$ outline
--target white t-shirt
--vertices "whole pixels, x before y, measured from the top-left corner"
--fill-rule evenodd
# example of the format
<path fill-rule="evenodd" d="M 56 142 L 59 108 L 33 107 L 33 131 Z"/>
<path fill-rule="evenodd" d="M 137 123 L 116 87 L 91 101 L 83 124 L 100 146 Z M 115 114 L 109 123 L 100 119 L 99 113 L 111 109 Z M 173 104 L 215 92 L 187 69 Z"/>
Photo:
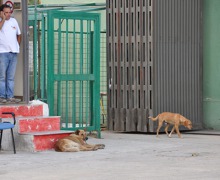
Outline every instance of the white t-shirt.
<path fill-rule="evenodd" d="M 19 45 L 17 41 L 17 35 L 20 35 L 21 33 L 19 26 L 16 20 L 17 19 L 15 19 L 11 17 L 9 20 L 5 20 L 5 21 L 1 30 L 0 31 L 0 53 L 11 52 L 15 53 L 19 53 Z M 1 21 L 1 17 L 0 19 Z"/>

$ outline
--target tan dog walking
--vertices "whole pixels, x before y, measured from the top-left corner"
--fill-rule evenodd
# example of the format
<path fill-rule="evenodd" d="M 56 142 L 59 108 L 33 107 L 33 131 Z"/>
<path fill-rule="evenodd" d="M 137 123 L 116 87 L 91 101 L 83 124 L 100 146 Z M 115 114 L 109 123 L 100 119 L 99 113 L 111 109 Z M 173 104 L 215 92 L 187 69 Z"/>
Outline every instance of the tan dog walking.
<path fill-rule="evenodd" d="M 167 124 L 165 128 L 165 131 L 169 138 L 175 129 L 180 139 L 181 137 L 181 135 L 179 131 L 179 126 L 182 125 L 189 129 L 192 129 L 192 122 L 188 119 L 181 115 L 176 113 L 166 112 L 164 112 L 160 114 L 157 117 L 153 118 L 154 117 L 149 117 L 152 121 L 156 121 L 158 118 L 157 138 L 159 135 L 159 131 L 163 124 L 163 122 L 166 122 Z M 170 124 L 174 125 L 170 133 L 169 135 L 168 133 L 168 129 L 170 125 Z"/>

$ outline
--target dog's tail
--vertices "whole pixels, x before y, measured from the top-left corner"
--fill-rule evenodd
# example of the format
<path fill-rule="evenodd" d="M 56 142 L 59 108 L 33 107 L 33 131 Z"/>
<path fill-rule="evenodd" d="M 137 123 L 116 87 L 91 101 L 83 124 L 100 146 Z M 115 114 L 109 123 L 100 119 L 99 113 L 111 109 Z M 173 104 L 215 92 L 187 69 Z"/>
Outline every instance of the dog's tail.
<path fill-rule="evenodd" d="M 156 117 L 155 118 L 150 116 L 151 117 L 147 117 L 153 121 L 156 121 L 159 117 L 159 115 Z"/>

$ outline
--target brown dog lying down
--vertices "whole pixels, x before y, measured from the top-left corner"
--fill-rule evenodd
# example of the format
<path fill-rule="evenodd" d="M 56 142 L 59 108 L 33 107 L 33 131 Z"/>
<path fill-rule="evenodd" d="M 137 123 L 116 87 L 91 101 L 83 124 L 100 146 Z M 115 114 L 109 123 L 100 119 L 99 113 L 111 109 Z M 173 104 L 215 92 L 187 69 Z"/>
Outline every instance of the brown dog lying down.
<path fill-rule="evenodd" d="M 169 138 L 175 129 L 177 133 L 180 138 L 181 138 L 181 135 L 179 131 L 179 126 L 182 125 L 189 129 L 193 128 L 192 127 L 192 122 L 183 116 L 179 114 L 175 113 L 168 112 L 164 112 L 160 114 L 155 118 L 151 117 L 148 118 L 154 121 L 156 121 L 158 118 L 157 138 L 158 137 L 160 128 L 162 127 L 163 123 L 164 122 L 168 123 L 167 124 L 165 128 L 165 131 Z M 168 133 L 168 129 L 170 125 L 170 124 L 174 125 L 170 133 L 169 135 Z"/>
<path fill-rule="evenodd" d="M 105 147 L 105 145 L 103 144 L 99 144 L 91 145 L 86 143 L 87 138 L 88 139 L 85 131 L 83 130 L 77 130 L 75 133 L 68 136 L 60 139 L 56 142 L 55 146 L 55 150 L 61 152 L 70 152 L 87 151 L 94 151 L 100 149 L 104 149 Z"/>

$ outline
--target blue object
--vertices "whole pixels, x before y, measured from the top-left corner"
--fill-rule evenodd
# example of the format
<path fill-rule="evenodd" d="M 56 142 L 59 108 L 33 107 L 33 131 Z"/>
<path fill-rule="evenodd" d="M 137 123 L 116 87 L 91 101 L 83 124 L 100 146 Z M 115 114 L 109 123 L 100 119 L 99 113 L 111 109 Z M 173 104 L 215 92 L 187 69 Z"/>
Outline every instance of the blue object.
<path fill-rule="evenodd" d="M 11 114 L 13 118 L 14 122 L 13 123 L 9 122 L 1 122 L 0 125 L 0 130 L 1 134 L 0 139 L 0 151 L 1 149 L 1 144 L 2 140 L 3 130 L 7 129 L 11 129 L 12 142 L 13 144 L 14 154 L 16 154 L 15 144 L 13 132 L 13 128 L 14 128 L 16 123 L 15 114 L 12 112 L 2 112 L 2 114 Z"/>

